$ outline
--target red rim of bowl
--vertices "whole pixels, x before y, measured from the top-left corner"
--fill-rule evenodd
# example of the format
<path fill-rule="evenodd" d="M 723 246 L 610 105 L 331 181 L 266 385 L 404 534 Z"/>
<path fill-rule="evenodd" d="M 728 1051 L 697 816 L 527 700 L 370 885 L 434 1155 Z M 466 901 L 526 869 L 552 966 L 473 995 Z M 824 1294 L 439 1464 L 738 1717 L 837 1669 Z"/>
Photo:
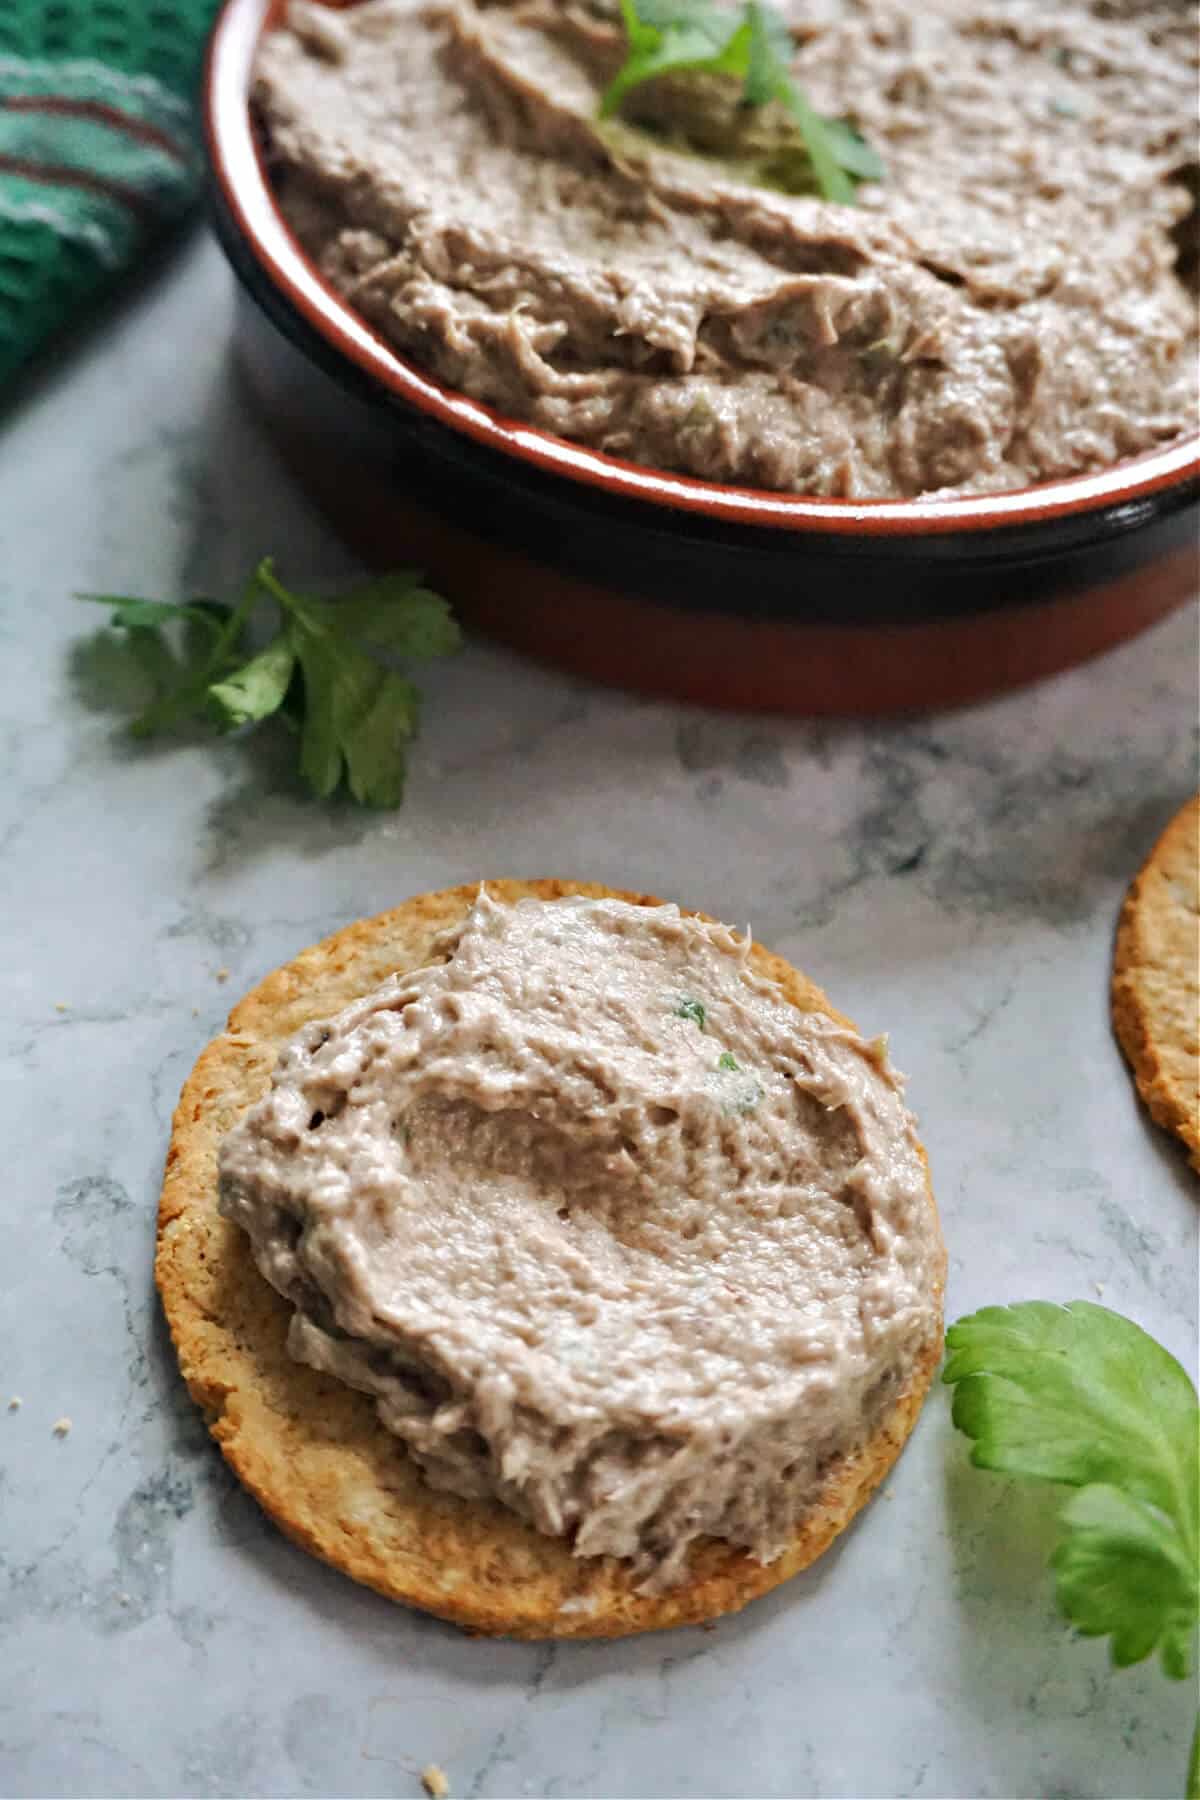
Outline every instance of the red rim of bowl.
<path fill-rule="evenodd" d="M 441 384 L 401 357 L 328 286 L 294 239 L 276 204 L 252 125 L 247 98 L 253 61 L 273 0 L 224 0 L 212 31 L 206 62 L 203 99 L 204 124 L 212 171 L 225 204 L 258 264 L 295 309 L 338 351 L 397 397 L 453 430 L 523 463 L 615 496 L 699 514 L 728 523 L 840 534 L 920 535 L 985 530 L 1141 502 L 1158 491 L 1200 475 L 1200 433 L 1093 473 L 1000 493 L 936 499 L 839 501 L 725 486 L 632 463 L 569 442 L 505 416 Z"/>

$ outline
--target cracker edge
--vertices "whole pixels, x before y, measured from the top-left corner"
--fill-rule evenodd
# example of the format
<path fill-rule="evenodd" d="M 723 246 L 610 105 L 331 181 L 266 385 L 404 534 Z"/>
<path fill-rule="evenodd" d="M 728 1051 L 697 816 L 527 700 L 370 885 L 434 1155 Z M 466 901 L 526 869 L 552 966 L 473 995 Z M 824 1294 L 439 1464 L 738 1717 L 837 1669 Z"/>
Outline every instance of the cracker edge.
<path fill-rule="evenodd" d="M 1155 1033 L 1154 1008 L 1145 1002 L 1137 977 L 1145 962 L 1141 936 L 1143 916 L 1156 905 L 1155 882 L 1179 851 L 1195 860 L 1200 851 L 1200 793 L 1184 804 L 1163 830 L 1129 888 L 1121 908 L 1114 944 L 1110 994 L 1111 1018 L 1115 1036 L 1134 1077 L 1135 1086 L 1154 1123 L 1183 1140 L 1192 1169 L 1200 1174 L 1200 1097 L 1193 1093 L 1180 1094 L 1162 1059 L 1160 1038 Z"/>
<path fill-rule="evenodd" d="M 662 1595 L 639 1594 L 627 1565 L 610 1558 L 577 1558 L 500 1506 L 434 1496 L 421 1482 L 407 1509 L 436 1521 L 450 1506 L 485 1570 L 505 1548 L 550 1563 L 549 1578 L 498 1589 L 493 1582 L 461 1582 L 447 1593 L 437 1569 L 410 1558 L 379 1556 L 367 1531 L 358 1541 L 286 1478 L 288 1440 L 297 1423 L 253 1405 L 254 1345 L 237 1344 L 223 1321 L 200 1306 L 176 1257 L 178 1238 L 201 1223 L 212 1174 L 204 1167 L 222 1133 L 211 1117 L 233 1071 L 250 1072 L 251 1099 L 266 1089 L 274 1059 L 262 1055 L 294 1034 L 315 974 L 352 973 L 364 954 L 394 933 L 428 940 L 469 910 L 479 882 L 413 898 L 393 910 L 347 926 L 270 974 L 232 1009 L 226 1031 L 200 1054 L 176 1108 L 159 1209 L 155 1278 L 185 1382 L 229 1465 L 286 1536 L 364 1586 L 480 1634 L 534 1639 L 604 1638 L 703 1622 L 734 1612 L 813 1563 L 843 1531 L 894 1465 L 916 1421 L 941 1358 L 945 1251 L 939 1236 L 938 1325 L 916 1361 L 910 1382 L 863 1449 L 839 1461 L 801 1528 L 783 1555 L 768 1565 L 717 1539 L 694 1546 L 686 1579 Z M 529 881 L 487 880 L 488 890 L 509 904 L 521 898 L 609 897 L 648 907 L 663 903 L 654 897 L 588 883 L 546 879 Z M 757 970 L 778 983 L 794 1005 L 849 1024 L 812 982 L 783 959 L 755 944 L 750 954 Z M 264 1306 L 286 1306 L 263 1280 Z M 937 1217 L 923 1146 L 930 1209 Z M 375 972 L 364 992 L 384 978 Z"/>

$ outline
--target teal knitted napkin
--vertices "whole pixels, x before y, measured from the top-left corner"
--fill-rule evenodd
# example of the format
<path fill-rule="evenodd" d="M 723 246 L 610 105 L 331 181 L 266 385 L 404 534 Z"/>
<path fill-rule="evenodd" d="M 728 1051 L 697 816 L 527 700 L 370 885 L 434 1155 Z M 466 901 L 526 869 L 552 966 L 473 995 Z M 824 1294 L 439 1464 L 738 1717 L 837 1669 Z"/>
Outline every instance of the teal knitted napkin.
<path fill-rule="evenodd" d="M 201 169 L 194 104 L 204 41 L 216 0 L 0 0 L 0 385 L 137 263 L 158 236 L 191 206 L 199 191 Z"/>

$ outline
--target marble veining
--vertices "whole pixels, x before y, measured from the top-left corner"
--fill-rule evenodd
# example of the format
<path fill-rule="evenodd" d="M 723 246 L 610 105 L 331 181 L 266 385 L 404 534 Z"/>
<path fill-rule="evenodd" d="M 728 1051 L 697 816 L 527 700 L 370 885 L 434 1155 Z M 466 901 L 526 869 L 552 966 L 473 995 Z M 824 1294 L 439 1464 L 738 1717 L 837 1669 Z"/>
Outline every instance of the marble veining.
<path fill-rule="evenodd" d="M 267 551 L 296 579 L 335 584 L 354 565 L 299 499 L 249 416 L 228 361 L 229 280 L 213 247 L 199 240 L 0 418 L 0 642 L 7 670 L 0 728 L 5 1248 L 0 1258 L 0 1794 L 31 1796 L 418 1796 L 423 1766 L 441 1763 L 457 1796 L 1078 1797 L 1171 1795 L 1180 1792 L 1193 1697 L 1147 1668 L 1112 1673 L 1100 1644 L 1072 1643 L 1055 1615 L 1045 1561 L 1053 1540 L 1051 1497 L 970 1471 L 939 1393 L 878 1502 L 816 1567 L 735 1620 L 618 1645 L 490 1644 L 395 1608 L 307 1558 L 280 1537 L 224 1468 L 182 1386 L 150 1284 L 154 1210 L 170 1115 L 188 1067 L 240 991 L 318 935 L 417 891 L 490 873 L 571 873 L 680 898 L 741 923 L 809 969 L 868 1031 L 887 1030 L 924 1127 L 950 1249 L 949 1311 L 1031 1296 L 1099 1298 L 1141 1321 L 1195 1369 L 1197 1192 L 1180 1154 L 1143 1119 L 1106 1022 L 1111 931 L 1125 882 L 1196 777 L 1196 614 L 1184 612 L 1110 657 L 1045 687 L 950 716 L 868 726 L 719 717 L 589 688 L 480 644 L 427 675 L 427 713 L 403 811 L 386 818 L 304 800 L 280 739 L 138 747 L 119 734 L 130 671 L 73 593 L 224 591 Z"/>

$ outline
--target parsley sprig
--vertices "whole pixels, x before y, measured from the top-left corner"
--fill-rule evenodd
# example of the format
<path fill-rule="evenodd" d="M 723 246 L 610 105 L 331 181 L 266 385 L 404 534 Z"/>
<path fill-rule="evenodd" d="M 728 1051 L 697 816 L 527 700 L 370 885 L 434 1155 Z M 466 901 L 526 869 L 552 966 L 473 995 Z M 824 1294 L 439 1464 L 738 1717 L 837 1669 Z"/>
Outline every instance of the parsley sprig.
<path fill-rule="evenodd" d="M 1082 1636 L 1110 1636 L 1113 1664 L 1123 1668 L 1158 1652 L 1166 1675 L 1176 1680 L 1189 1677 L 1193 1636 L 1200 1618 L 1200 1404 L 1185 1370 L 1156 1341 L 1129 1320 L 1093 1303 L 1078 1301 L 1062 1306 L 1039 1302 L 983 1309 L 949 1328 L 944 1381 L 954 1386 L 953 1422 L 974 1441 L 970 1459 L 978 1467 L 1066 1485 L 1077 1490 L 1061 1511 L 1062 1536 L 1052 1558 L 1059 1608 Z M 1188 1774 L 1187 1800 L 1200 1800 L 1200 1720 Z"/>
<path fill-rule="evenodd" d="M 407 744 L 417 729 L 420 695 L 393 662 L 422 661 L 456 650 L 461 638 L 445 600 L 425 587 L 414 571 L 399 571 L 364 582 L 339 599 L 318 598 L 291 590 L 277 578 L 271 558 L 260 562 L 232 604 L 205 599 L 179 603 L 91 593 L 79 598 L 111 608 L 110 625 L 124 634 L 131 656 L 151 685 L 153 698 L 129 724 L 133 736 L 147 738 L 203 716 L 222 734 L 280 717 L 298 733 L 300 774 L 317 797 L 330 797 L 343 779 L 354 801 L 367 806 L 392 809 L 403 799 Z M 264 606 L 271 608 L 273 628 L 263 648 L 251 652 L 251 622 Z"/>
<path fill-rule="evenodd" d="M 773 101 L 785 108 L 798 130 L 817 192 L 828 200 L 851 204 L 859 181 L 883 179 L 884 167 L 875 152 L 849 122 L 817 113 L 789 72 L 794 48 L 787 25 L 773 6 L 750 0 L 736 8 L 721 7 L 708 0 L 620 0 L 628 43 L 628 58 L 601 98 L 601 117 L 612 117 L 634 89 L 661 76 L 691 72 L 734 77 L 741 81 L 743 104 L 758 109 Z"/>

